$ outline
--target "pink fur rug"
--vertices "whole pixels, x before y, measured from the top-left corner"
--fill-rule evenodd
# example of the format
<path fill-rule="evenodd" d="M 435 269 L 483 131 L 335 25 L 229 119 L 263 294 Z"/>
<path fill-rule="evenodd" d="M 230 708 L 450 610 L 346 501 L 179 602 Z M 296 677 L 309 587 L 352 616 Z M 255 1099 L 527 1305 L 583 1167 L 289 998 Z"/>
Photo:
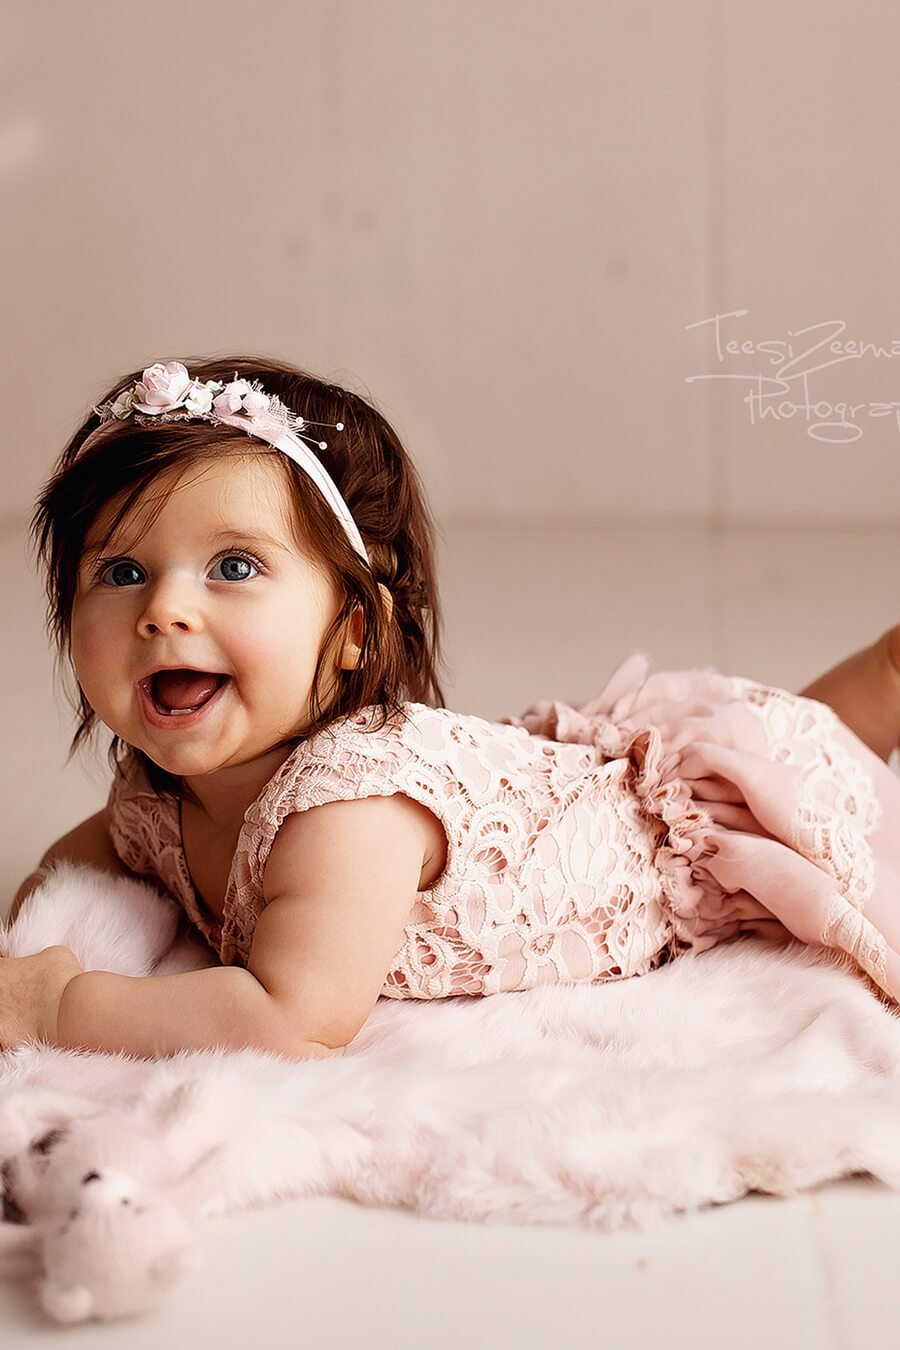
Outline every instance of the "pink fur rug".
<path fill-rule="evenodd" d="M 0 1116 L 14 1120 L 25 1143 L 50 1127 L 116 1107 L 146 1116 L 151 1102 L 185 1080 L 196 1085 L 195 1136 L 222 1149 L 221 1168 L 203 1209 L 212 1218 L 293 1196 L 333 1194 L 373 1206 L 403 1206 L 438 1219 L 582 1223 L 609 1230 L 647 1223 L 756 1190 L 785 1195 L 855 1172 L 867 1172 L 900 1190 L 900 1021 L 849 968 L 849 959 L 796 943 L 780 949 L 746 939 L 678 960 L 640 978 L 594 986 L 555 986 L 476 999 L 401 1002 L 383 999 L 342 1057 L 296 1064 L 261 1052 L 188 1051 L 159 1062 L 31 1045 L 0 1054 Z M 0 954 L 24 955 L 59 942 L 72 948 L 86 968 L 138 975 L 194 969 L 216 961 L 198 940 L 176 939 L 177 907 L 150 885 L 59 862 L 0 939 Z"/>

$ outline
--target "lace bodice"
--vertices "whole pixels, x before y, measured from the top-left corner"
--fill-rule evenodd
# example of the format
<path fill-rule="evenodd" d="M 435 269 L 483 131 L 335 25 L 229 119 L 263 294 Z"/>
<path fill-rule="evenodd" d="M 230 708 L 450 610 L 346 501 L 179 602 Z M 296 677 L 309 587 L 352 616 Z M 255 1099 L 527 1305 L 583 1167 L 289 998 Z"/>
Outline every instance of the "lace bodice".
<path fill-rule="evenodd" d="M 111 796 L 111 833 L 116 849 L 132 871 L 158 876 L 226 963 L 247 961 L 255 922 L 263 906 L 262 875 L 278 828 L 288 813 L 337 800 L 402 792 L 433 810 L 447 838 L 447 865 L 430 890 L 417 893 L 406 929 L 406 941 L 386 979 L 384 995 L 428 997 L 529 988 L 541 981 L 627 975 L 648 968 L 671 930 L 658 896 L 652 860 L 654 832 L 633 828 L 633 803 L 622 786 L 628 762 L 605 763 L 593 747 L 554 743 L 517 728 L 407 702 L 406 719 L 374 734 L 365 729 L 373 717 L 370 709 L 295 749 L 247 812 L 226 894 L 222 926 L 198 902 L 184 858 L 177 805 L 155 798 L 136 759 L 130 756 Z M 633 908 L 641 917 L 630 934 L 610 919 Z"/>
<path fill-rule="evenodd" d="M 870 837 L 882 821 L 873 761 L 897 790 L 897 780 L 822 703 L 709 670 L 647 674 L 647 657 L 638 652 L 621 664 L 599 697 L 577 708 L 557 701 L 537 703 L 522 716 L 497 722 L 410 702 L 380 730 L 373 730 L 374 708 L 341 720 L 295 748 L 246 812 L 227 886 L 222 921 L 206 911 L 193 888 L 183 850 L 178 804 L 155 796 L 134 754 L 127 752 L 110 791 L 110 834 L 116 850 L 131 871 L 158 878 L 225 963 L 247 963 L 256 921 L 264 905 L 262 881 L 275 834 L 287 815 L 333 801 L 402 792 L 433 811 L 447 836 L 447 865 L 430 889 L 417 893 L 382 995 L 427 998 L 527 989 L 544 982 L 601 981 L 639 975 L 690 948 L 702 949 L 747 929 L 784 940 L 792 935 L 850 951 L 863 971 L 884 989 L 887 940 L 862 913 L 877 886 Z"/>

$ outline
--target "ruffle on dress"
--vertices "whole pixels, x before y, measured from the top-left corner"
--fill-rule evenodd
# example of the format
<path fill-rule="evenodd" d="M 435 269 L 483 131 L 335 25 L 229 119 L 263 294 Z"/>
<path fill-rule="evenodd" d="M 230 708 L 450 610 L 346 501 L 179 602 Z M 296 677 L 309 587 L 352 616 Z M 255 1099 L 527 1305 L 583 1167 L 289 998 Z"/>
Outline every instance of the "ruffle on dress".
<path fill-rule="evenodd" d="M 644 814 L 659 826 L 659 842 L 655 857 L 663 897 L 670 910 L 677 950 L 705 950 L 744 931 L 781 945 L 794 939 L 842 951 L 893 1002 L 900 1003 L 900 780 L 824 703 L 707 668 L 648 674 L 649 658 L 635 651 L 618 666 L 598 697 L 577 706 L 554 700 L 537 701 L 519 718 L 503 719 L 540 737 L 593 745 L 606 759 L 625 758 L 631 764 L 630 787 Z"/>

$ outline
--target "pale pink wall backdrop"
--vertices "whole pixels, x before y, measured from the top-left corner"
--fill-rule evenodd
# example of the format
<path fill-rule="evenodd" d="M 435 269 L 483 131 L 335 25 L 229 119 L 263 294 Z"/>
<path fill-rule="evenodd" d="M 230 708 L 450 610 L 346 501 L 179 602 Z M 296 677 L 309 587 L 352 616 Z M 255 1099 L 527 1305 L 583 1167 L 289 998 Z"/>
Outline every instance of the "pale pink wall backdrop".
<path fill-rule="evenodd" d="M 886 0 L 642 3 L 379 0 L 313 0 L 287 5 L 82 3 L 69 6 L 14 5 L 5 12 L 0 49 L 0 178 L 4 199 L 2 375 L 4 510 L 21 513 L 74 420 L 116 371 L 175 353 L 256 345 L 371 390 L 410 438 L 443 521 L 606 520 L 892 522 L 900 517 L 900 410 L 870 406 L 900 401 L 895 159 L 897 7 Z M 765 383 L 767 413 L 754 424 L 744 399 L 758 378 L 777 378 L 785 350 L 758 345 L 793 342 L 797 358 L 784 389 Z M 718 360 L 712 317 L 739 313 L 720 322 L 720 339 L 752 347 Z M 830 341 L 894 348 L 895 355 L 833 353 Z M 814 430 L 842 420 L 839 403 L 861 404 L 850 427 Z M 819 404 L 809 416 L 786 405 Z"/>

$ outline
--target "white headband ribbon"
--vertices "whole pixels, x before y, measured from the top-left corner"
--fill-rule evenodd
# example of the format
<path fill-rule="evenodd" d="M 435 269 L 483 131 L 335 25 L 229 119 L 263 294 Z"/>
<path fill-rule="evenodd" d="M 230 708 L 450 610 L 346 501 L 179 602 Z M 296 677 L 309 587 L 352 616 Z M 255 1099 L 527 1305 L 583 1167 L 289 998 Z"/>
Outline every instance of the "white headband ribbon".
<path fill-rule="evenodd" d="M 277 396 L 265 394 L 258 381 L 250 382 L 237 377 L 231 382 L 211 381 L 201 382 L 192 378 L 181 362 L 155 363 L 143 371 L 142 377 L 115 398 L 93 408 L 103 425 L 114 419 L 122 421 L 130 417 L 137 422 L 176 421 L 198 418 L 210 422 L 235 427 L 268 443 L 294 460 L 314 483 L 339 521 L 356 552 L 372 568 L 365 545 L 349 510 L 335 483 L 320 460 L 307 445 L 302 428 L 316 424 L 294 414 Z M 327 441 L 312 441 L 319 449 L 327 448 Z M 336 423 L 333 428 L 342 432 L 344 424 Z M 94 436 L 93 431 L 81 448 Z"/>

